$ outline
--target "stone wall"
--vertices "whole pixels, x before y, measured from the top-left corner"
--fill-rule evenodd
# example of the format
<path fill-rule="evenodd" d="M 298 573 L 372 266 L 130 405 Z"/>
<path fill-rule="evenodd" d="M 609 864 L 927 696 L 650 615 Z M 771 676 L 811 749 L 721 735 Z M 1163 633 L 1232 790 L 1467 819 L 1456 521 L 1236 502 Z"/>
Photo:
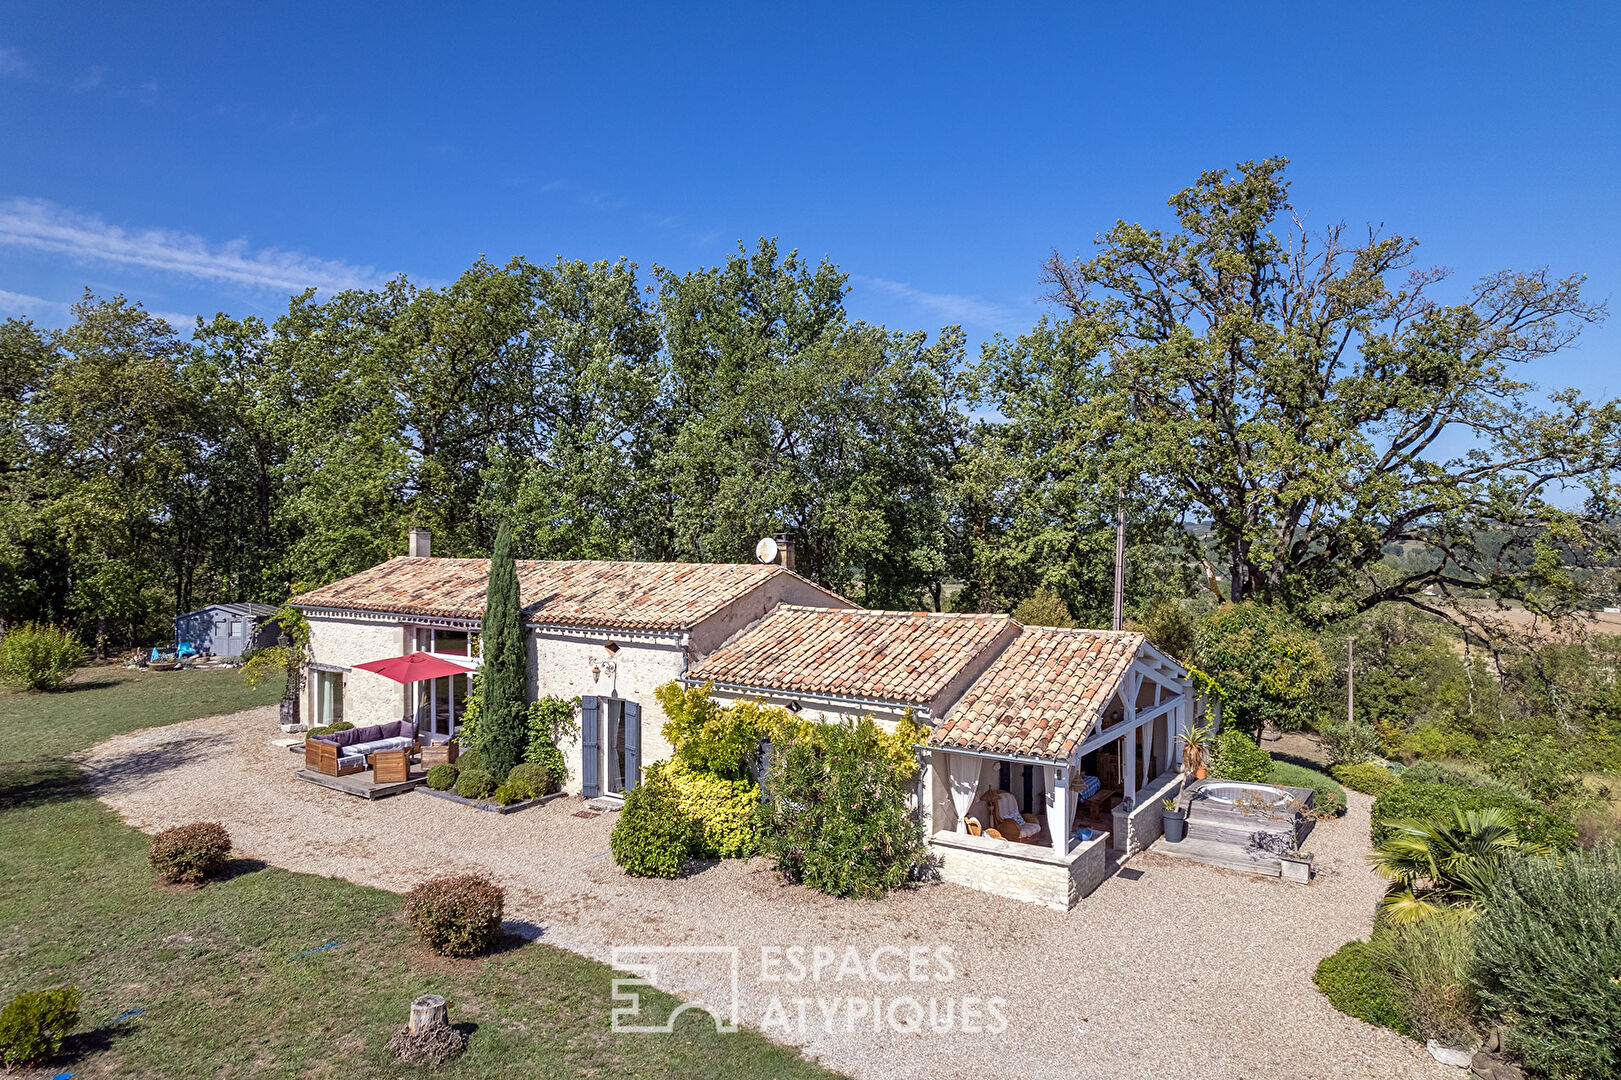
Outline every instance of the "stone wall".
<path fill-rule="evenodd" d="M 1016 900 L 1038 903 L 1057 910 L 1068 910 L 1098 886 L 1106 876 L 1106 837 L 1101 835 L 1072 849 L 1066 856 L 1060 856 L 1049 847 L 1015 843 L 982 836 L 942 832 L 931 837 L 931 848 L 940 861 L 939 872 L 945 881 Z"/>
<path fill-rule="evenodd" d="M 1177 797 L 1187 779 L 1182 773 L 1171 773 L 1162 776 L 1138 792 L 1136 806 L 1128 811 L 1123 805 L 1114 807 L 1112 833 L 1114 846 L 1121 852 L 1129 856 L 1145 849 L 1163 835 L 1163 799 Z"/>
<path fill-rule="evenodd" d="M 678 678 L 683 669 L 682 648 L 674 638 L 645 640 L 615 639 L 620 648 L 613 658 L 615 670 L 611 675 L 602 667 L 609 658 L 605 646 L 610 637 L 606 634 L 583 636 L 537 629 L 528 635 L 531 691 L 534 698 L 554 696 L 568 700 L 587 695 L 638 702 L 641 707 L 641 769 L 670 757 L 671 748 L 661 732 L 667 718 L 652 692 L 659 686 Z M 581 740 L 577 735 L 559 744 L 570 774 L 563 788 L 578 795 L 583 781 Z"/>
<path fill-rule="evenodd" d="M 333 618 L 312 618 L 308 619 L 309 633 L 306 661 L 314 670 L 307 669 L 300 718 L 310 725 L 316 721 L 314 671 L 342 669 L 344 719 L 358 727 L 401 720 L 408 709 L 405 685 L 371 672 L 351 669 L 356 664 L 400 656 L 405 652 L 405 629 L 402 625 Z"/>

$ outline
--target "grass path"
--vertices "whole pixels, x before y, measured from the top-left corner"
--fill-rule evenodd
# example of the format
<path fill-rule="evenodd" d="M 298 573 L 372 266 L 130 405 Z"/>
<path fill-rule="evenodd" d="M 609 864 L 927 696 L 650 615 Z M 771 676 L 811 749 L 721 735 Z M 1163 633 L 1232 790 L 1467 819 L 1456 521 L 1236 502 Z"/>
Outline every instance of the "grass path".
<path fill-rule="evenodd" d="M 449 998 L 452 1020 L 473 1029 L 468 1053 L 433 1075 L 452 1077 L 829 1077 L 833 1075 L 750 1032 L 719 1036 L 697 1017 L 668 1036 L 613 1035 L 609 1028 L 611 969 L 556 948 L 512 939 L 496 956 L 470 961 L 445 961 L 420 948 L 399 917 L 400 897 L 385 891 L 239 861 L 228 878 L 196 891 L 160 891 L 144 861 L 147 838 L 91 797 L 76 766 L 63 756 L 120 732 L 266 704 L 276 691 L 250 691 L 230 672 L 142 673 L 102 668 L 83 673 L 76 689 L 59 695 L 0 695 L 0 718 L 8 732 L 0 762 L 0 996 L 70 981 L 85 991 L 84 1029 L 94 1029 L 135 1008 L 143 1011 L 122 1023 L 75 1035 L 69 1060 L 41 1075 L 69 1068 L 76 1077 L 137 1076 L 395 1077 L 414 1072 L 394 1064 L 383 1046 L 418 993 L 437 992 Z"/>

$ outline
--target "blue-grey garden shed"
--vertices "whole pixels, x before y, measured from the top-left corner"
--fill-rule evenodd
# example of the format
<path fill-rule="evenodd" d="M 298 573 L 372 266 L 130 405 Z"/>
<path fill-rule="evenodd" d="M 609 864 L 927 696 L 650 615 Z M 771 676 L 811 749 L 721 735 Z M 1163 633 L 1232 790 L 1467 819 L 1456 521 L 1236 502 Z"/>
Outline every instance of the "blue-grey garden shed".
<path fill-rule="evenodd" d="M 175 620 L 176 643 L 188 643 L 200 654 L 205 653 L 220 657 L 239 656 L 245 651 L 275 645 L 281 628 L 269 622 L 277 610 L 269 605 L 248 602 L 215 604 L 178 616 Z"/>

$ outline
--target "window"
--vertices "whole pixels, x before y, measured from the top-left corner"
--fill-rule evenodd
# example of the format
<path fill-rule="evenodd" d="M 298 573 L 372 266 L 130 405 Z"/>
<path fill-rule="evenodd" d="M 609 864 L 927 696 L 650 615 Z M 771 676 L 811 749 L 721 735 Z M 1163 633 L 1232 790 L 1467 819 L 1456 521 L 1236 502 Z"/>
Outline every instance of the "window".
<path fill-rule="evenodd" d="M 467 631 L 449 630 L 418 626 L 415 630 L 415 650 L 449 656 L 470 656 L 471 634 Z"/>
<path fill-rule="evenodd" d="M 316 698 L 315 709 L 319 725 L 329 725 L 343 720 L 343 676 L 341 672 L 318 671 L 315 678 L 314 687 Z"/>
<path fill-rule="evenodd" d="M 440 654 L 458 656 L 469 656 L 469 634 L 465 631 L 441 630 L 434 630 L 434 647 L 432 651 Z"/>

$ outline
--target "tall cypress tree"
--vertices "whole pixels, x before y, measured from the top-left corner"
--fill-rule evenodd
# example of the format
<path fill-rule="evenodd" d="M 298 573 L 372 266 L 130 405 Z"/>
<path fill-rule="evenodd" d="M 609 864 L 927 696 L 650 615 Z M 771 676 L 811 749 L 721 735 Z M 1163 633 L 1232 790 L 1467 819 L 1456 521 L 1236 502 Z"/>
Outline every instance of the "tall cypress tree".
<path fill-rule="evenodd" d="M 481 640 L 479 749 L 484 767 L 500 781 L 523 758 L 527 737 L 527 677 L 520 594 L 508 525 L 501 525 L 490 564 L 486 608 L 484 613 Z"/>

